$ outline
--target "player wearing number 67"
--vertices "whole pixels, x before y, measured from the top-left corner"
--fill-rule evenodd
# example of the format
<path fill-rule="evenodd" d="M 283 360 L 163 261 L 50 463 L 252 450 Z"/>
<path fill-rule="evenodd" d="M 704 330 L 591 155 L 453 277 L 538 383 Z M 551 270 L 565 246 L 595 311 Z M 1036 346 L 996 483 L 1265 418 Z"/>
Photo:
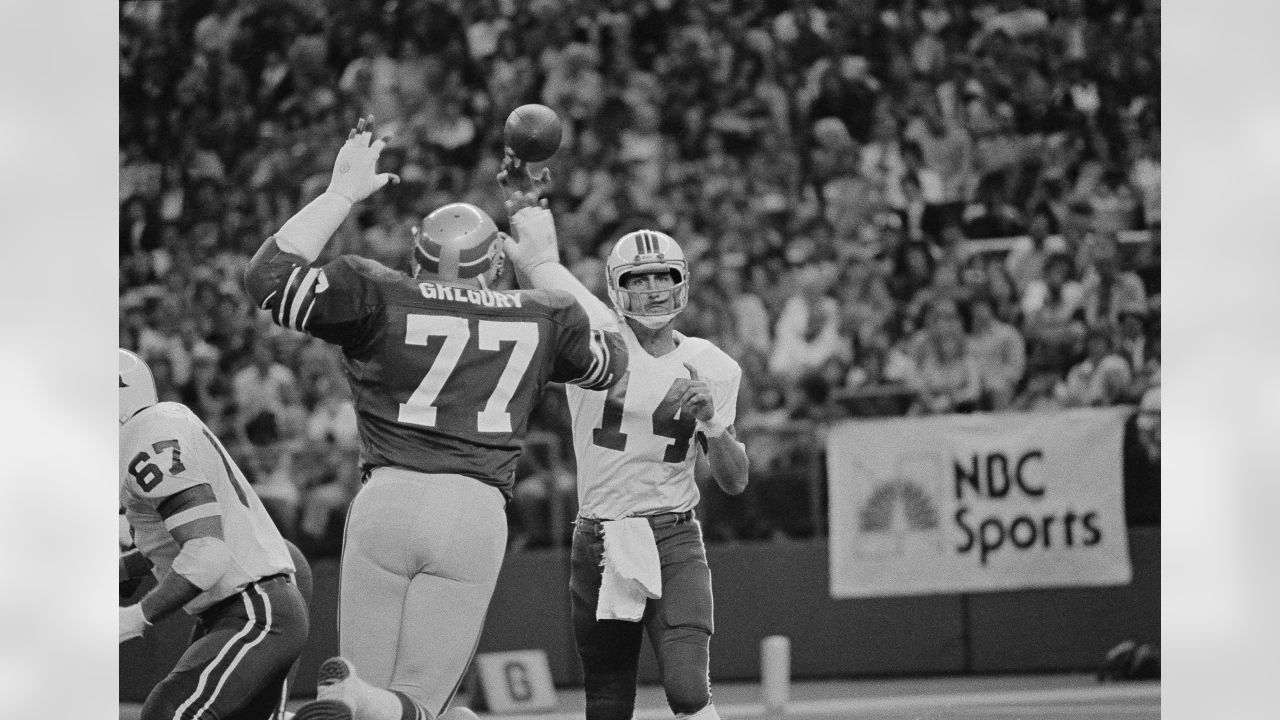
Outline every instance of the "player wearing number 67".
<path fill-rule="evenodd" d="M 699 523 L 692 515 L 700 499 L 694 468 L 704 454 L 713 478 L 727 494 L 741 494 L 748 481 L 748 458 L 733 429 L 741 367 L 711 342 L 674 331 L 673 322 L 688 302 L 690 274 L 683 252 L 674 238 L 652 229 L 626 233 L 616 243 L 606 262 L 606 285 L 617 315 L 597 299 L 559 262 L 553 219 L 538 197 L 549 175 L 532 178 L 509 151 L 498 179 L 507 192 L 513 239 L 509 249 L 521 286 L 568 288 L 600 327 L 621 323 L 630 356 L 630 374 L 609 390 L 567 387 L 578 473 L 579 516 L 572 542 L 571 569 L 572 613 L 577 649 L 583 666 L 587 720 L 626 720 L 633 716 L 641 635 L 646 631 L 658 657 L 668 704 L 677 718 L 718 719 L 709 686 L 709 641 L 714 628 L 711 579 Z M 614 576 L 644 583 L 647 592 L 631 598 Z M 614 562 L 611 557 L 649 557 L 638 563 Z"/>
<path fill-rule="evenodd" d="M 362 119 L 338 154 L 330 188 L 291 218 L 251 259 L 244 282 L 249 295 L 277 323 L 338 345 L 357 411 L 364 485 L 349 510 L 341 564 L 339 615 L 340 657 L 324 662 L 319 672 L 318 700 L 299 709 L 297 720 L 384 720 L 434 718 L 447 709 L 475 649 L 503 557 L 507 528 L 504 510 L 530 414 L 549 380 L 602 390 L 613 386 L 627 369 L 627 350 L 619 334 L 592 330 L 586 314 L 569 293 L 557 290 L 497 291 L 490 289 L 503 268 L 505 236 L 480 208 L 459 202 L 432 211 L 414 231 L 416 272 L 413 277 L 360 257 L 343 255 L 320 265 L 316 258 L 353 205 L 392 179 L 372 169 L 386 139 L 376 140 Z"/>
<path fill-rule="evenodd" d="M 138 603 L 120 608 L 120 643 L 141 635 L 155 622 L 180 608 L 197 618 L 193 640 L 173 670 L 150 692 L 142 710 L 142 720 L 207 717 L 267 720 L 284 704 L 286 677 L 304 647 L 309 628 L 305 601 L 294 578 L 297 571 L 310 572 L 296 565 L 285 542 L 257 496 L 215 436 L 185 405 L 158 401 L 152 374 L 140 357 L 121 348 L 119 352 L 120 446 L 120 498 L 137 550 L 120 556 L 120 578 L 123 583 L 151 571 L 159 582 Z"/>

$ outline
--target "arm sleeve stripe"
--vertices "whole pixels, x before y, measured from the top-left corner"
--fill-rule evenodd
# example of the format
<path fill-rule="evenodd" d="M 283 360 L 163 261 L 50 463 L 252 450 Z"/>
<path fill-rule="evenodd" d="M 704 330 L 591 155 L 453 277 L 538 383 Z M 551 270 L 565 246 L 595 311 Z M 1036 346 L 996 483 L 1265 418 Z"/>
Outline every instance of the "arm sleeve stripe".
<path fill-rule="evenodd" d="M 600 329 L 593 331 L 593 344 L 599 348 L 600 356 L 600 362 L 599 367 L 593 378 L 591 379 L 590 384 L 593 389 L 599 389 L 609 373 L 612 363 L 611 353 L 608 342 L 604 334 Z"/>
<path fill-rule="evenodd" d="M 595 359 L 590 370 L 584 377 L 574 383 L 588 390 L 594 390 L 603 389 L 602 385 L 610 377 L 611 359 L 611 350 L 602 330 L 592 330 L 591 338 L 591 346 Z"/>
<path fill-rule="evenodd" d="M 315 305 L 315 299 L 313 294 L 307 303 L 306 312 L 296 329 L 305 331 L 309 318 Z"/>
<path fill-rule="evenodd" d="M 274 290 L 269 294 L 267 295 L 262 302 L 259 307 L 261 309 L 267 309 L 268 306 L 272 298 L 276 295 L 278 291 Z"/>
<path fill-rule="evenodd" d="M 284 289 L 280 300 L 272 317 L 274 322 L 278 325 L 285 326 L 285 319 L 290 310 L 294 296 L 295 283 L 302 269 L 301 267 L 295 267 L 284 285 Z"/>
<path fill-rule="evenodd" d="M 202 518 L 220 516 L 220 510 L 217 503 L 205 503 L 179 512 L 165 519 L 163 524 L 171 532 L 183 525 Z"/>
<path fill-rule="evenodd" d="M 603 332 L 599 330 L 594 330 L 592 339 L 593 345 L 599 349 L 600 360 L 598 369 L 590 381 L 590 384 L 594 387 L 598 387 L 605 377 L 611 365 L 611 355 L 608 343 L 605 338 Z"/>
<path fill-rule="evenodd" d="M 302 326 L 299 321 L 303 314 L 302 310 L 303 306 L 307 306 L 306 316 L 310 314 L 310 308 L 314 301 L 314 290 L 317 279 L 321 271 L 318 267 L 309 268 L 300 282 L 293 301 L 289 321 L 289 327 L 296 330 L 301 330 Z"/>
<path fill-rule="evenodd" d="M 589 348 L 592 354 L 592 361 L 587 370 L 582 376 L 570 381 L 573 384 L 579 385 L 584 387 L 589 384 L 592 377 L 598 374 L 603 364 L 603 360 L 598 341 L 598 331 L 592 330 L 590 334 Z"/>
<path fill-rule="evenodd" d="M 157 506 L 157 512 L 165 519 L 173 515 L 193 507 L 207 503 L 216 503 L 218 498 L 210 485 L 201 483 L 186 488 L 162 500 Z"/>

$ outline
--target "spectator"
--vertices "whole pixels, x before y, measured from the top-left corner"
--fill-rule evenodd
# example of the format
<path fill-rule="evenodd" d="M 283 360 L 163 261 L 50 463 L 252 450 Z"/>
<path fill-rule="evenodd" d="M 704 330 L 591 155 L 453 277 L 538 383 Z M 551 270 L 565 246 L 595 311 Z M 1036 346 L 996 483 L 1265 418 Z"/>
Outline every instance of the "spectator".
<path fill-rule="evenodd" d="M 872 263 L 861 259 L 854 259 L 844 267 L 836 291 L 839 302 L 842 321 L 846 334 L 863 343 L 893 318 L 896 308 L 884 277 L 879 273 Z"/>
<path fill-rule="evenodd" d="M 1032 282 L 1042 278 L 1046 258 L 1051 254 L 1067 252 L 1067 247 L 1060 237 L 1049 235 L 1053 220 L 1048 210 L 1040 210 L 1032 215 L 1027 235 L 1016 239 L 1006 256 L 1005 265 L 1019 293 L 1025 293 Z"/>
<path fill-rule="evenodd" d="M 912 360 L 890 341 L 888 334 L 881 330 L 862 345 L 858 354 L 859 362 L 851 367 L 845 379 L 846 390 L 841 396 L 842 403 L 853 416 L 894 416 L 904 414 L 915 400 L 912 384 L 916 375 L 916 369 Z"/>
<path fill-rule="evenodd" d="M 1052 254 L 1045 260 L 1044 278 L 1030 283 L 1022 299 L 1023 333 L 1028 342 L 1029 361 L 1035 369 L 1054 369 L 1065 370 L 1083 336 L 1083 323 L 1080 313 L 1083 292 L 1078 282 L 1073 279 L 1074 264 L 1069 256 L 1064 254 Z"/>
<path fill-rule="evenodd" d="M 1110 335 L 1106 330 L 1095 328 L 1089 330 L 1085 340 L 1086 357 L 1071 369 L 1066 377 L 1055 389 L 1056 396 L 1066 407 L 1112 405 L 1121 401 L 1129 391 L 1132 378 L 1131 368 L 1121 355 L 1114 351 Z"/>
<path fill-rule="evenodd" d="M 1157 127 L 1148 136 L 1138 141 L 1132 149 L 1134 158 L 1129 171 L 1128 182 L 1136 194 L 1141 215 L 1141 227 L 1150 227 L 1160 223 L 1160 172 L 1161 168 L 1160 157 L 1160 133 Z"/>
<path fill-rule="evenodd" d="M 741 271 L 731 267 L 721 266 L 716 275 L 717 284 L 727 306 L 733 317 L 734 337 L 726 344 L 736 347 L 749 347 L 767 353 L 772 346 L 768 312 L 759 296 L 752 291 L 745 288 Z"/>
<path fill-rule="evenodd" d="M 1160 388 L 1158 384 L 1146 391 L 1139 402 L 1137 412 L 1128 419 L 1125 426 L 1123 454 L 1124 500 L 1126 521 L 1129 526 L 1157 526 L 1160 522 L 1161 476 L 1160 428 L 1161 422 Z"/>
<path fill-rule="evenodd" d="M 828 294 L 825 272 L 818 268 L 806 268 L 796 280 L 801 289 L 789 298 L 775 326 L 773 351 L 769 363 L 769 371 L 786 379 L 797 379 L 808 371 L 819 369 L 830 357 L 849 361 L 850 339 L 841 333 L 839 308 L 835 298 Z"/>
<path fill-rule="evenodd" d="M 934 268 L 935 262 L 929 246 L 923 243 L 907 242 L 900 247 L 895 259 L 893 273 L 889 281 L 889 288 L 895 301 L 904 306 L 922 290 L 933 282 Z"/>
<path fill-rule="evenodd" d="M 946 327 L 931 336 L 925 346 L 914 389 L 920 395 L 914 411 L 929 414 L 957 412 L 969 412 L 976 409 L 981 390 L 981 381 L 977 366 L 969 352 L 962 332 L 952 327 Z"/>
<path fill-rule="evenodd" d="M 1137 224 L 1139 216 L 1138 198 L 1125 180 L 1124 172 L 1110 167 L 1103 172 L 1099 181 L 1094 187 L 1088 199 L 1093 212 L 1095 231 L 1106 234 L 1132 229 Z"/>
<path fill-rule="evenodd" d="M 347 64 L 338 83 L 338 88 L 350 96 L 360 100 L 359 110 L 360 114 L 373 114 L 378 120 L 380 129 L 387 133 L 394 133 L 403 117 L 400 101 L 396 91 L 397 73 L 397 63 L 389 54 L 385 40 L 375 31 L 367 30 L 359 36 L 360 55 Z"/>
<path fill-rule="evenodd" d="M 985 409 L 999 411 L 1011 408 L 1017 387 L 1023 377 L 1026 367 L 1026 349 L 1022 336 L 1014 327 L 1001 321 L 996 317 L 994 300 L 988 295 L 979 295 L 969 302 L 972 328 L 968 341 L 968 348 L 978 372 L 982 398 L 982 404 Z"/>
<path fill-rule="evenodd" d="M 1121 314 L 1125 312 L 1143 314 L 1147 311 L 1146 292 L 1141 281 L 1134 272 L 1120 271 L 1115 235 L 1105 235 L 1096 239 L 1090 249 L 1092 264 L 1082 283 L 1082 303 L 1085 321 L 1091 326 L 1115 327 Z"/>
<path fill-rule="evenodd" d="M 179 390 L 180 402 L 189 407 L 209 425 L 215 436 L 222 437 L 227 429 L 225 415 L 231 400 L 231 388 L 225 376 L 218 368 L 218 351 L 207 345 L 201 345 L 192 354 L 193 365 L 191 373 L 187 381 Z"/>
<path fill-rule="evenodd" d="M 238 418 L 238 430 L 244 440 L 261 447 L 291 437 L 299 426 L 301 419 L 301 409 L 296 378 L 292 371 L 276 361 L 273 347 L 268 339 L 262 338 L 252 345 L 252 361 L 233 376 L 232 385 Z"/>

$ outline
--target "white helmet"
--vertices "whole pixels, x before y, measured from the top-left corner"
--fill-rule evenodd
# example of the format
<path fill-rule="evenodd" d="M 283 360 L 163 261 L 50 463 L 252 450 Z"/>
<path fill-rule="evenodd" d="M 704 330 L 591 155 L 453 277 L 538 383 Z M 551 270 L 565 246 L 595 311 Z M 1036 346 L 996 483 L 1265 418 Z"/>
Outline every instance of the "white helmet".
<path fill-rule="evenodd" d="M 130 351 L 119 349 L 119 390 L 120 410 L 119 421 L 121 425 L 139 411 L 158 402 L 158 397 L 154 380 L 150 369 L 140 357 Z"/>
<path fill-rule="evenodd" d="M 619 239 L 606 261 L 606 282 L 609 296 L 616 309 L 623 315 L 634 319 L 649 328 L 656 329 L 667 324 L 687 306 L 689 292 L 687 263 L 682 250 L 673 238 L 662 232 L 651 230 L 639 230 L 627 234 Z M 674 303 L 671 312 L 647 315 L 638 296 L 649 294 L 648 292 L 632 292 L 625 289 L 626 275 L 635 272 L 650 272 L 669 271 L 674 283 L 670 290 Z"/>
<path fill-rule="evenodd" d="M 419 274 L 448 282 L 475 279 L 484 289 L 493 284 L 501 273 L 505 256 L 502 252 L 503 236 L 492 219 L 480 208 L 467 203 L 452 203 L 432 211 L 413 232 L 415 241 L 414 254 Z"/>

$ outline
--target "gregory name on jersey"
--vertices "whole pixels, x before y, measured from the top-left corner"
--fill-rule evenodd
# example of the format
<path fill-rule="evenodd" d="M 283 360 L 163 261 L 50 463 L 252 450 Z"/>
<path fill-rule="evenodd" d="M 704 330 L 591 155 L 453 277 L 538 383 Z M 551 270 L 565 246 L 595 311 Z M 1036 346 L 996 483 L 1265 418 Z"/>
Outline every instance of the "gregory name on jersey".
<path fill-rule="evenodd" d="M 418 288 L 425 299 L 441 299 L 467 303 L 484 307 L 517 308 L 522 307 L 522 298 L 518 293 L 514 293 L 458 287 L 431 283 L 419 283 Z"/>

